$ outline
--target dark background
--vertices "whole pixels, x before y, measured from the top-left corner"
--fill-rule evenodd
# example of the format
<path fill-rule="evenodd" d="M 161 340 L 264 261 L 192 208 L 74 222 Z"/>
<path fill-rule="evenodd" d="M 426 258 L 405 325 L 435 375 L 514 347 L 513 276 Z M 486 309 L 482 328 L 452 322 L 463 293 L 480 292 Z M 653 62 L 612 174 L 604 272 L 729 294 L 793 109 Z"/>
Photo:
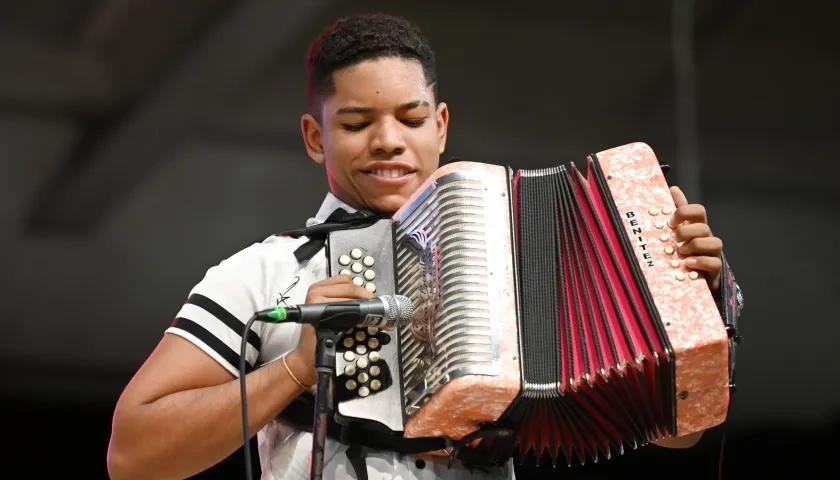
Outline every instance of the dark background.
<path fill-rule="evenodd" d="M 673 170 L 669 180 L 681 186 L 691 201 L 706 204 L 714 233 L 720 237 L 746 297 L 736 395 L 725 443 L 724 476 L 805 474 L 821 466 L 835 471 L 836 432 L 840 418 L 840 313 L 840 262 L 834 246 L 840 233 L 840 163 L 837 159 L 840 95 L 838 3 L 821 1 L 660 0 L 616 2 L 389 2 L 182 0 L 0 0 L 0 321 L 0 363 L 7 374 L 0 390 L 4 467 L 26 469 L 33 478 L 63 474 L 106 479 L 105 460 L 112 409 L 121 389 L 153 348 L 190 289 L 210 267 L 256 239 L 297 226 L 316 211 L 327 190 L 322 170 L 307 158 L 299 134 L 299 116 L 305 106 L 304 48 L 321 28 L 345 13 L 380 10 L 406 15 L 424 29 L 437 49 L 441 96 L 452 110 L 448 156 L 525 168 L 555 165 L 628 142 L 646 141 Z M 657 477 L 710 478 L 717 475 L 722 429 L 715 429 L 693 450 L 675 451 L 650 448 L 596 465 L 546 470 L 547 478 Z M 241 479 L 241 453 L 210 472 Z"/>

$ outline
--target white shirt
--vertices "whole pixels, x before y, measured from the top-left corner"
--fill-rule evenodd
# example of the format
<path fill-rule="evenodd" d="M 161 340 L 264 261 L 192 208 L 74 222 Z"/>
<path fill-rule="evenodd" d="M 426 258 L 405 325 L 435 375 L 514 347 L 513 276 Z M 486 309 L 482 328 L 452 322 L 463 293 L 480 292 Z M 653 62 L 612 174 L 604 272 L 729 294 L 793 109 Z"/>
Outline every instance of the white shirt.
<path fill-rule="evenodd" d="M 302 237 L 297 239 L 273 236 L 260 243 L 253 244 L 208 270 L 205 277 L 192 289 L 188 300 L 167 332 L 178 335 L 194 343 L 238 378 L 242 330 L 246 321 L 257 311 L 276 306 L 282 299 L 287 305 L 304 304 L 309 285 L 326 278 L 327 260 L 323 249 L 309 261 L 300 265 L 292 252 L 309 239 Z M 274 419 L 257 434 L 263 480 L 308 480 L 311 448 L 311 433 L 294 430 Z M 502 475 L 476 473 L 426 462 L 424 467 L 417 466 L 414 458 L 393 453 L 367 451 L 366 463 L 370 480 L 407 480 L 514 479 L 513 465 L 510 461 Z M 297 324 L 270 324 L 257 322 L 251 329 L 256 335 L 249 343 L 246 356 L 249 366 L 263 364 L 279 358 L 297 346 L 301 327 Z M 328 438 L 324 458 L 324 479 L 356 478 L 345 453 L 348 447 Z M 307 227 L 321 223 L 338 207 L 351 213 L 355 210 L 329 193 L 316 216 L 307 220 Z"/>

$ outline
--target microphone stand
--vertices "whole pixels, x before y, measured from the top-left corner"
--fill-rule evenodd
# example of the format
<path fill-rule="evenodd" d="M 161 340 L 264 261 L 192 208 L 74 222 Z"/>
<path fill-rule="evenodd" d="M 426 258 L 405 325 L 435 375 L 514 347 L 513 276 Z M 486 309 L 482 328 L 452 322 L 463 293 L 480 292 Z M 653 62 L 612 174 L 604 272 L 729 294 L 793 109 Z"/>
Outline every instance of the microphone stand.
<path fill-rule="evenodd" d="M 312 439 L 312 447 L 310 463 L 310 480 L 321 480 L 323 476 L 324 462 L 324 456 L 329 416 L 332 412 L 334 400 L 334 385 L 336 373 L 335 367 L 336 355 L 336 346 L 340 333 L 329 328 L 316 326 L 316 332 L 317 340 L 314 366 L 317 373 L 317 384 L 315 396 L 315 402 L 316 406 L 314 415 Z"/>

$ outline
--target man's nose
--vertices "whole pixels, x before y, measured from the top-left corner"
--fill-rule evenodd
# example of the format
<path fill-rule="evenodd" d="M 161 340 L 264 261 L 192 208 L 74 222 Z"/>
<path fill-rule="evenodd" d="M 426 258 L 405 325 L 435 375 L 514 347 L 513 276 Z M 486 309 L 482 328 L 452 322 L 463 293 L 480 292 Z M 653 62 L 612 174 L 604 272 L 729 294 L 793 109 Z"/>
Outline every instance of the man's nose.
<path fill-rule="evenodd" d="M 395 120 L 390 120 L 382 123 L 382 125 L 378 130 L 371 144 L 372 152 L 378 154 L 398 154 L 403 152 L 406 147 L 404 137 L 399 126 L 399 122 Z"/>

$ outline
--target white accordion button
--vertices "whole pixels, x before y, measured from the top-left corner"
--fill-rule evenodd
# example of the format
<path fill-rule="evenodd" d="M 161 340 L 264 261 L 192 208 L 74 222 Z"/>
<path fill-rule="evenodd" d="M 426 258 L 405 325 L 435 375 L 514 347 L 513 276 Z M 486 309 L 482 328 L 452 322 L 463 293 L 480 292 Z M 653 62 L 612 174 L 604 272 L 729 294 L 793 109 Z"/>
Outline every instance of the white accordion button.
<path fill-rule="evenodd" d="M 685 278 L 685 274 L 682 272 L 678 272 L 675 274 L 675 278 L 679 281 L 683 281 Z"/>
<path fill-rule="evenodd" d="M 654 224 L 655 228 L 659 229 L 663 229 L 664 227 L 664 222 L 660 221 L 655 221 Z"/>
<path fill-rule="evenodd" d="M 667 246 L 663 248 L 666 254 L 670 255 L 674 254 L 675 251 L 673 247 L 671 246 Z"/>
<path fill-rule="evenodd" d="M 363 264 L 368 268 L 373 266 L 375 262 L 374 258 L 371 256 L 366 256 L 363 260 Z"/>
<path fill-rule="evenodd" d="M 340 275 L 344 275 L 351 276 L 352 274 L 351 270 L 343 269 L 339 272 Z"/>
<path fill-rule="evenodd" d="M 354 360 L 355 358 L 355 354 L 351 351 L 346 351 L 343 356 L 344 356 L 345 361 L 350 362 Z"/>
<path fill-rule="evenodd" d="M 660 233 L 659 239 L 663 242 L 667 241 L 670 239 L 670 235 L 666 233 L 662 233 L 661 235 Z"/>
<path fill-rule="evenodd" d="M 379 346 L 379 342 L 378 339 L 374 338 L 370 338 L 368 341 L 368 347 L 372 349 L 374 349 L 378 347 Z"/>
<path fill-rule="evenodd" d="M 366 337 L 365 332 L 361 331 L 357 331 L 355 334 L 355 339 L 360 342 L 364 341 Z"/>
<path fill-rule="evenodd" d="M 673 209 L 670 207 L 666 206 L 662 208 L 662 213 L 665 215 L 670 215 L 672 212 L 673 214 Z"/>
<path fill-rule="evenodd" d="M 343 345 L 347 348 L 352 348 L 354 344 L 354 342 L 353 338 L 349 337 L 345 337 L 343 340 Z"/>
<path fill-rule="evenodd" d="M 352 280 L 354 284 L 358 286 L 362 286 L 364 284 L 364 280 L 361 277 L 355 276 Z"/>
<path fill-rule="evenodd" d="M 371 351 L 369 357 L 371 362 L 376 362 L 380 360 L 380 356 L 379 352 L 375 351 Z"/>
<path fill-rule="evenodd" d="M 697 279 L 699 276 L 698 272 L 694 271 L 690 271 L 692 272 L 689 272 L 689 278 L 693 280 Z"/>
<path fill-rule="evenodd" d="M 657 208 L 653 207 L 651 208 L 650 208 L 648 213 L 652 216 L 656 216 L 659 214 L 659 210 Z"/>
<path fill-rule="evenodd" d="M 364 397 L 368 396 L 370 392 L 369 391 L 368 387 L 363 386 L 359 388 L 358 391 L 359 396 Z"/>
<path fill-rule="evenodd" d="M 675 259 L 674 259 L 670 261 L 670 263 L 671 267 L 676 268 L 678 268 L 680 265 L 680 261 Z"/>
<path fill-rule="evenodd" d="M 378 380 L 372 380 L 370 384 L 370 388 L 375 391 L 379 390 L 381 387 L 381 382 Z"/>
<path fill-rule="evenodd" d="M 365 286 L 366 289 L 371 292 L 374 293 L 376 292 L 376 285 L 373 283 L 367 283 Z"/>
<path fill-rule="evenodd" d="M 354 263 L 351 267 L 352 272 L 357 273 L 355 274 L 361 273 L 363 269 L 362 265 L 358 263 Z"/>
<path fill-rule="evenodd" d="M 361 383 L 366 383 L 369 379 L 369 377 L 367 373 L 361 372 L 357 377 L 358 382 Z"/>
<path fill-rule="evenodd" d="M 368 364 L 368 359 L 365 357 L 360 357 L 356 363 L 357 368 L 362 369 L 364 369 L 368 367 L 369 363 Z M 371 352 L 371 354 L 372 354 L 377 352 Z"/>
<path fill-rule="evenodd" d="M 368 327 L 367 330 L 368 335 L 376 335 L 378 332 L 378 328 L 376 327 Z"/>
<path fill-rule="evenodd" d="M 351 376 L 355 375 L 356 371 L 356 368 L 352 365 L 346 365 L 344 371 L 345 375 L 350 376 Z"/>
<path fill-rule="evenodd" d="M 362 254 L 362 252 L 360 249 L 356 248 L 351 251 L 351 254 L 350 254 L 353 259 L 357 259 L 361 258 Z"/>
<path fill-rule="evenodd" d="M 341 255 L 338 261 L 340 265 L 345 266 L 349 264 L 351 260 L 349 256 L 345 255 Z"/>
<path fill-rule="evenodd" d="M 357 345 L 355 349 L 357 354 L 360 355 L 364 355 L 366 352 L 367 354 L 367 347 L 364 345 Z"/>
<path fill-rule="evenodd" d="M 376 276 L 375 272 L 372 270 L 368 270 L 364 272 L 364 276 L 365 280 L 370 281 L 374 280 Z"/>
<path fill-rule="evenodd" d="M 375 377 L 379 375 L 380 373 L 380 367 L 379 367 L 375 365 L 373 366 L 371 366 L 369 372 L 371 376 Z"/>
<path fill-rule="evenodd" d="M 355 381 L 351 379 L 346 381 L 345 386 L 348 390 L 353 390 L 355 389 L 357 385 Z"/>

